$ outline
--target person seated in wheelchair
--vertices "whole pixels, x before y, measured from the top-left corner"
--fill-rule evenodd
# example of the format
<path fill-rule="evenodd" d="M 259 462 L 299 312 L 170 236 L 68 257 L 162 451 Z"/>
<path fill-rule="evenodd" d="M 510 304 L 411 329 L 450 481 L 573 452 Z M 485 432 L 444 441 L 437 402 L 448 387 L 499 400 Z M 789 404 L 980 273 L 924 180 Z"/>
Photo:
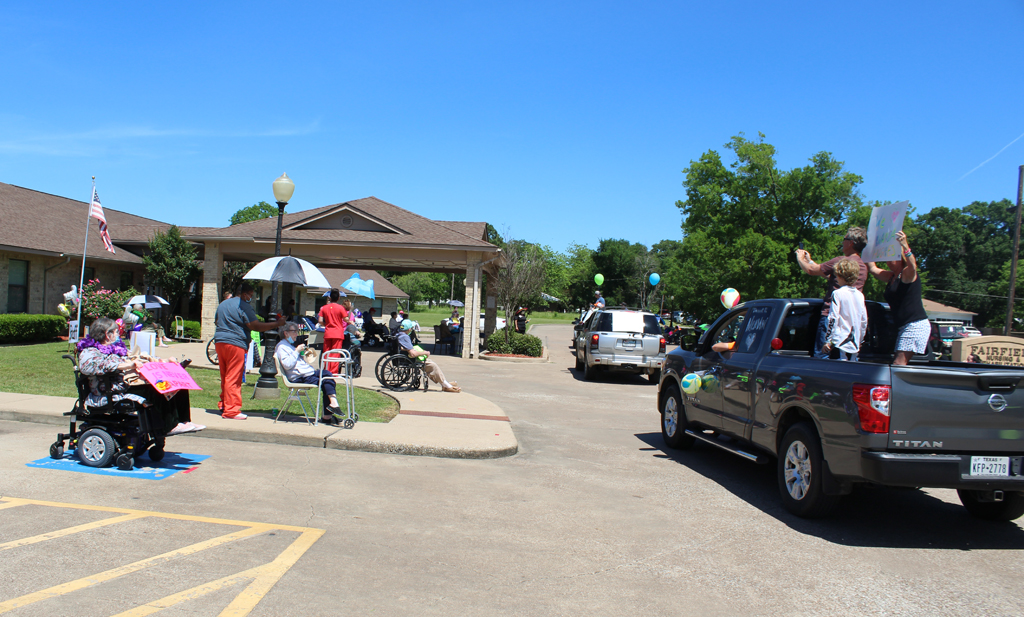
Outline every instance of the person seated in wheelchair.
<path fill-rule="evenodd" d="M 143 409 L 153 433 L 160 435 L 172 435 L 198 431 L 206 427 L 191 422 L 188 390 L 179 390 L 169 399 L 149 384 L 130 386 L 124 381 L 124 372 L 135 369 L 146 362 L 141 359 L 128 359 L 128 350 L 120 338 L 118 325 L 110 318 L 100 317 L 90 327 L 89 335 L 80 340 L 77 345 L 79 372 L 88 379 L 89 390 L 82 404 L 83 410 L 101 413 L 113 409 Z"/>
<path fill-rule="evenodd" d="M 361 364 L 361 344 L 359 330 L 354 324 L 348 324 L 345 330 L 345 334 L 343 340 L 342 349 L 347 350 L 351 356 L 352 362 L 352 377 L 357 378 L 361 376 L 362 367 Z"/>
<path fill-rule="evenodd" d="M 316 384 L 320 383 L 320 376 L 332 377 L 335 375 L 328 369 L 316 369 L 308 363 L 304 357 L 304 353 L 307 348 L 305 344 L 296 344 L 300 329 L 297 324 L 289 322 L 279 329 L 280 341 L 275 348 L 275 353 L 289 381 L 296 383 Z M 333 379 L 323 379 L 321 386 L 324 396 L 324 410 L 322 418 L 322 423 L 330 425 L 338 425 L 342 422 L 339 417 L 341 413 L 336 394 L 336 385 Z"/>
<path fill-rule="evenodd" d="M 456 382 L 447 382 L 439 366 L 428 358 L 431 354 L 415 345 L 409 335 L 415 325 L 413 321 L 406 319 L 401 324 L 397 340 L 399 347 L 410 357 L 423 363 L 423 370 L 429 379 L 442 386 L 442 391 L 460 393 L 461 389 Z"/>

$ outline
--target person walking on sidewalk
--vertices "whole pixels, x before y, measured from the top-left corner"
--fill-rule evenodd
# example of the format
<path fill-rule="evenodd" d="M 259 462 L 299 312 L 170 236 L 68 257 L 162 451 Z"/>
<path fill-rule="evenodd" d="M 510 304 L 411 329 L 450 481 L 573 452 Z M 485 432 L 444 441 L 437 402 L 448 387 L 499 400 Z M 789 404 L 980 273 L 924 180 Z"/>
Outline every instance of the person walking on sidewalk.
<path fill-rule="evenodd" d="M 239 296 L 223 301 L 217 308 L 215 316 L 216 328 L 214 338 L 221 378 L 220 409 L 224 418 L 244 420 L 248 417 L 241 412 L 241 386 L 245 369 L 245 354 L 249 347 L 251 331 L 265 332 L 283 326 L 285 321 L 282 317 L 275 322 L 260 322 L 250 303 L 254 295 L 254 288 L 248 283 L 243 283 Z"/>
<path fill-rule="evenodd" d="M 406 319 L 401 324 L 399 333 L 397 339 L 400 348 L 406 352 L 411 358 L 422 358 L 424 362 L 423 370 L 430 379 L 441 386 L 443 391 L 456 393 L 461 392 L 457 382 L 448 382 L 440 368 L 436 363 L 429 359 L 430 353 L 424 350 L 415 347 L 409 335 L 410 330 L 415 326 L 413 321 Z"/>

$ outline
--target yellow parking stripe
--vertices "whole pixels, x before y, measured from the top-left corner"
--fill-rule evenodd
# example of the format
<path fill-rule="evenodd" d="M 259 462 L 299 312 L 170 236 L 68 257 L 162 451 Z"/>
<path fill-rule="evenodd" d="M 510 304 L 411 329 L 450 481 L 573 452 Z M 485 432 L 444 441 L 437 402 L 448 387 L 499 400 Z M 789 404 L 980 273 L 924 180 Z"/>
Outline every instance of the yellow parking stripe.
<path fill-rule="evenodd" d="M 260 573 L 255 580 L 232 601 L 219 617 L 243 617 L 249 614 L 274 585 L 325 532 L 324 530 L 312 530 L 303 534 L 297 539 L 273 561 L 259 568 Z"/>
<path fill-rule="evenodd" d="M 220 615 L 224 617 L 243 617 L 249 614 L 270 589 L 287 571 L 323 534 L 324 530 L 311 530 L 304 533 L 273 561 L 267 564 L 224 577 L 160 599 L 118 614 L 112 617 L 145 617 L 175 605 L 250 579 L 255 579 Z"/>
<path fill-rule="evenodd" d="M 45 541 L 99 528 L 118 523 L 147 517 L 148 515 L 137 513 L 135 514 L 128 514 L 112 518 L 100 520 L 35 536 L 12 541 L 0 545 L 0 551 Z"/>
<path fill-rule="evenodd" d="M 141 510 L 89 505 L 16 498 L 0 498 L 0 509 L 9 502 L 13 505 L 37 505 L 53 507 L 128 514 L 139 514 L 161 518 L 217 524 L 249 527 L 253 526 L 268 527 L 267 523 L 234 520 Z M 269 525 L 270 528 L 281 530 L 301 532 L 310 531 L 312 528 L 284 525 Z"/>
<path fill-rule="evenodd" d="M 19 597 L 0 604 L 0 614 L 23 606 L 83 589 L 177 558 L 199 552 L 203 550 L 263 533 L 277 528 L 273 526 L 259 525 L 168 552 L 73 581 Z"/>
<path fill-rule="evenodd" d="M 277 582 L 326 531 L 319 529 L 148 511 L 7 497 L 0 497 L 0 510 L 27 505 L 94 511 L 121 515 L 1 544 L 0 551 L 42 542 L 114 524 L 148 517 L 242 527 L 245 529 L 109 570 L 0 603 L 0 613 L 96 585 L 140 570 L 224 544 L 275 530 L 300 532 L 299 537 L 271 562 L 145 604 L 120 614 L 115 617 L 143 617 L 175 605 L 245 581 L 251 581 L 222 612 L 222 616 L 241 617 L 248 615 Z"/>

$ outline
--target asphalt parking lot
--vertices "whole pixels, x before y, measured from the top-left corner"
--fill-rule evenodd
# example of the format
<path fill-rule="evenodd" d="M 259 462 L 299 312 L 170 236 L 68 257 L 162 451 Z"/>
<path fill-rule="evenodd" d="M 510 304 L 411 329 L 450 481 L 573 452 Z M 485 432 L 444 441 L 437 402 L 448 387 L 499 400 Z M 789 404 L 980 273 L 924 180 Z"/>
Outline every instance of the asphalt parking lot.
<path fill-rule="evenodd" d="M 0 615 L 129 615 L 160 614 L 345 615 L 825 615 L 848 614 L 933 615 L 1020 615 L 1024 604 L 1024 530 L 1019 522 L 998 525 L 969 518 L 951 490 L 863 489 L 848 497 L 837 517 L 812 522 L 791 517 L 778 503 L 773 467 L 759 467 L 707 446 L 680 453 L 663 449 L 655 406 L 655 388 L 643 378 L 621 377 L 585 383 L 574 371 L 567 327 L 537 326 L 533 332 L 548 340 L 551 364 L 461 363 L 445 369 L 464 389 L 497 403 L 509 415 L 520 446 L 517 456 L 491 460 L 442 459 L 179 437 L 167 449 L 210 456 L 189 473 L 148 481 L 28 467 L 26 463 L 46 456 L 53 427 L 0 421 Z M 93 585 L 79 582 L 141 562 L 145 566 Z M 25 596 L 37 601 L 11 605 Z"/>

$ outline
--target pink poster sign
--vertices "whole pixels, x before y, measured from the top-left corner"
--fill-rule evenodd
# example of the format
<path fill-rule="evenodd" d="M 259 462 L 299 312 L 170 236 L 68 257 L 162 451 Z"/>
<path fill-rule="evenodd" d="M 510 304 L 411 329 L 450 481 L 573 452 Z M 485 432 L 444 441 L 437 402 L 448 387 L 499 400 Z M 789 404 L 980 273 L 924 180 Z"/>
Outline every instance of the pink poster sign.
<path fill-rule="evenodd" d="M 169 394 L 179 390 L 202 390 L 185 369 L 176 362 L 150 362 L 140 367 L 138 371 L 143 378 L 161 393 Z"/>

